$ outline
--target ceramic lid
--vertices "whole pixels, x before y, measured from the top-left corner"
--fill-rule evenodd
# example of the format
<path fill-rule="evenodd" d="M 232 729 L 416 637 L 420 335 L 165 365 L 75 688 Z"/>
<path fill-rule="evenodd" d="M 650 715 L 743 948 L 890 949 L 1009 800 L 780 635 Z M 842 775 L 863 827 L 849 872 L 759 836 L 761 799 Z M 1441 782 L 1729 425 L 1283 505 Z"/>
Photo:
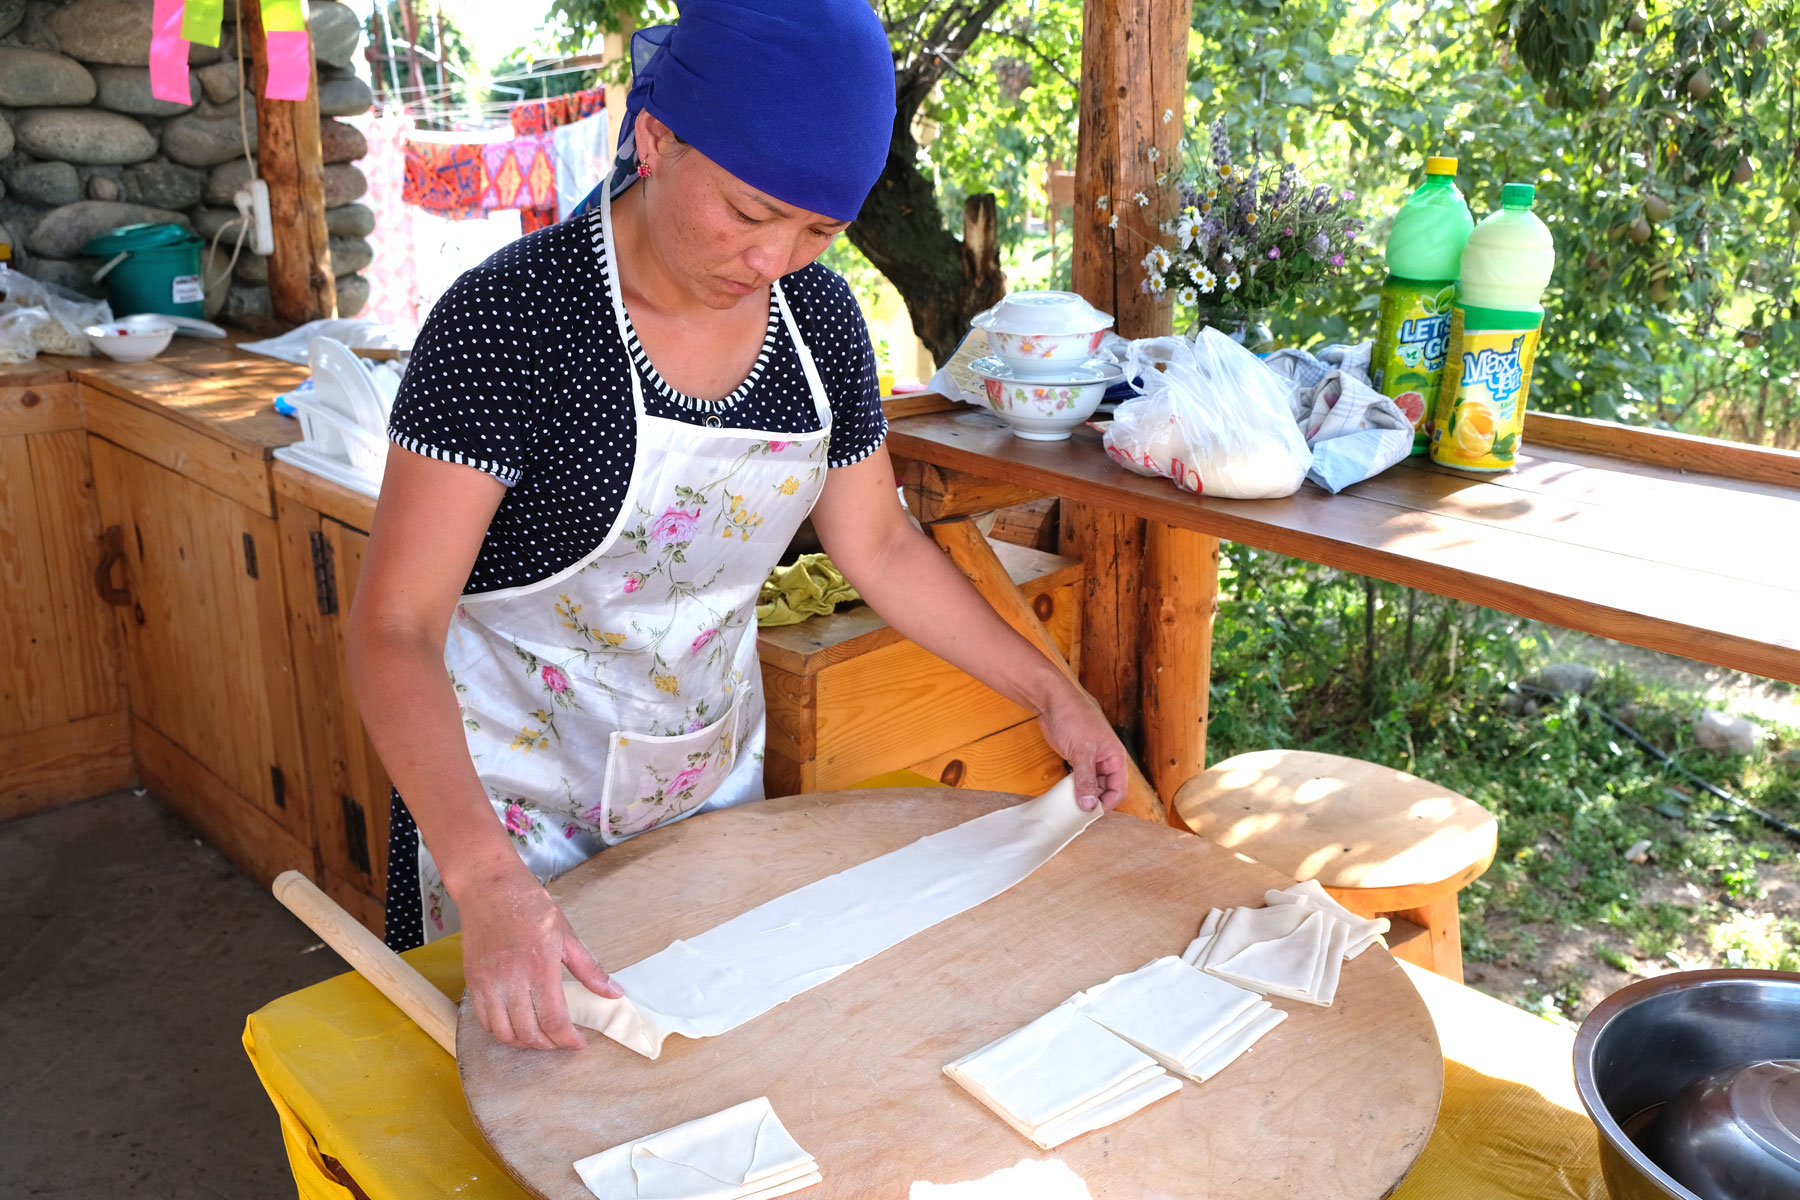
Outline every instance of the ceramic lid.
<path fill-rule="evenodd" d="M 1054 367 L 1052 374 L 1042 375 L 1020 373 L 995 355 L 974 359 L 969 368 L 977 375 L 1007 383 L 1016 383 L 1038 387 L 1052 387 L 1104 383 L 1109 385 L 1124 379 L 1124 370 L 1116 364 L 1103 360 L 1091 359 L 1083 363 Z"/>
<path fill-rule="evenodd" d="M 999 333 L 1035 335 L 1047 334 L 1086 333 L 1111 327 L 1115 321 L 1113 317 L 1097 309 L 1076 293 L 1057 291 L 1023 291 L 1009 294 L 999 304 L 973 317 L 972 327 Z"/>

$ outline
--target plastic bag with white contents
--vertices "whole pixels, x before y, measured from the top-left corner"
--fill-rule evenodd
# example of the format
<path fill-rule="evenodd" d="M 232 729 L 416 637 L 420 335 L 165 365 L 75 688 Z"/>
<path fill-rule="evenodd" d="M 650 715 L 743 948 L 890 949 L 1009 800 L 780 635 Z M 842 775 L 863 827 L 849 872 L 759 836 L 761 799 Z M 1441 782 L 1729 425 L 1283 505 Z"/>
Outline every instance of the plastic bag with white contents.
<path fill-rule="evenodd" d="M 1267 368 L 1257 357 L 1220 332 L 1207 327 L 1193 344 L 1179 337 L 1133 341 L 1124 364 L 1128 377 L 1136 376 L 1143 395 L 1120 404 L 1103 442 L 1112 459 L 1139 474 L 1168 477 L 1184 490 L 1227 498 L 1257 499 L 1287 496 L 1300 488 L 1313 459 L 1290 410 L 1291 383 Z"/>
<path fill-rule="evenodd" d="M 70 356 L 88 356 L 94 352 L 84 331 L 86 327 L 112 321 L 112 312 L 107 301 L 93 299 L 56 284 L 38 280 L 0 265 L 0 293 L 4 293 L 7 304 L 43 309 L 50 320 L 38 324 L 34 329 L 35 348 L 40 353 Z"/>
<path fill-rule="evenodd" d="M 0 304 L 0 365 L 10 365 L 33 361 L 38 354 L 35 334 L 52 321 L 49 313 L 41 307 L 17 307 L 7 304 Z"/>

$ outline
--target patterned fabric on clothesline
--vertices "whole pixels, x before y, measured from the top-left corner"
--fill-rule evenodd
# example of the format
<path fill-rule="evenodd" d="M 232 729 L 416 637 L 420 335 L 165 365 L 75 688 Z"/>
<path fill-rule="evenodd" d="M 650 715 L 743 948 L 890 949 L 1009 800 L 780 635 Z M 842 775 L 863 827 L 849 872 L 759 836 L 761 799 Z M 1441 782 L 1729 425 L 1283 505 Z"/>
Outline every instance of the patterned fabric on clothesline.
<path fill-rule="evenodd" d="M 403 145 L 404 159 L 403 200 L 441 216 L 456 219 L 484 216 L 483 196 L 489 187 L 482 146 L 426 142 L 407 141 Z"/>
<path fill-rule="evenodd" d="M 486 209 L 528 209 L 550 207 L 553 216 L 556 199 L 554 168 L 548 135 L 535 134 L 480 146 L 488 183 L 481 197 L 481 206 Z"/>
<path fill-rule="evenodd" d="M 514 133 L 519 136 L 544 133 L 559 126 L 571 123 L 605 109 L 605 87 L 596 87 L 544 100 L 520 102 L 511 109 L 510 116 Z"/>

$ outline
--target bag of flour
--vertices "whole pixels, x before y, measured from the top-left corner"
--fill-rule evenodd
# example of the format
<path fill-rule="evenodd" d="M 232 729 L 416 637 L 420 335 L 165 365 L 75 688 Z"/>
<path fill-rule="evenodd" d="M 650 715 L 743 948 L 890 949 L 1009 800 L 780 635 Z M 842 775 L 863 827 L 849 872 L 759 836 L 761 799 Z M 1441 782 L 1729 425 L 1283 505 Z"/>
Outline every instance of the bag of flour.
<path fill-rule="evenodd" d="M 1124 363 L 1128 378 L 1136 376 L 1143 395 L 1121 403 L 1103 441 L 1110 458 L 1139 474 L 1168 477 L 1188 491 L 1229 498 L 1258 499 L 1286 496 L 1298 489 L 1311 464 L 1311 455 L 1290 408 L 1291 382 L 1269 370 L 1257 357 L 1220 332 L 1207 327 L 1193 344 L 1182 338 L 1145 339 L 1132 342 Z"/>

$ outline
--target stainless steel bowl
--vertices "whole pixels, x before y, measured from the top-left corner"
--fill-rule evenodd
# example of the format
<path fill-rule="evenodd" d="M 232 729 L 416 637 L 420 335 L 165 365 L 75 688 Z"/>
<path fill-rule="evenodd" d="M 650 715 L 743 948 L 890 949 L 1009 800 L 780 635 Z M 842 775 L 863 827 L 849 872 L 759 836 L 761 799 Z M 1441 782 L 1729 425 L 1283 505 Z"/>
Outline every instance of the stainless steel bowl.
<path fill-rule="evenodd" d="M 1707 1200 L 1732 1200 L 1800 1196 L 1800 1060 L 1787 1059 L 1728 1066 L 1709 1073 L 1684 1088 L 1665 1105 L 1646 1142 L 1647 1151 L 1670 1175 Z"/>
<path fill-rule="evenodd" d="M 1574 1053 L 1575 1076 L 1584 1106 L 1597 1127 L 1604 1178 L 1612 1200 L 1715 1200 L 1685 1186 L 1655 1162 L 1640 1144 L 1648 1145 L 1661 1110 L 1684 1090 L 1715 1071 L 1767 1060 L 1800 1058 L 1800 974 L 1767 971 L 1717 970 L 1676 973 L 1635 983 L 1610 996 L 1590 1013 L 1577 1035 Z M 1728 1193 L 1735 1200 L 1800 1196 L 1799 1177 L 1785 1191 Z"/>

